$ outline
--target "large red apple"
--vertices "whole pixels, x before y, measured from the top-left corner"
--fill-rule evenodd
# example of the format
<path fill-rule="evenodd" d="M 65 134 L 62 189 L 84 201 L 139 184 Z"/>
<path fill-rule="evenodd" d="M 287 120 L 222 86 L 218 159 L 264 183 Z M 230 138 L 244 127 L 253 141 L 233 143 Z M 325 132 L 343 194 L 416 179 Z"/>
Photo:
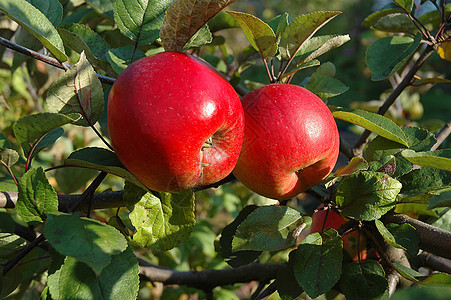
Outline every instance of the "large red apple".
<path fill-rule="evenodd" d="M 267 197 L 282 200 L 288 199 L 320 183 L 332 170 L 336 162 L 339 151 L 339 135 L 335 121 L 330 111 L 323 101 L 314 94 L 302 87 L 289 84 L 270 84 L 252 91 L 242 98 L 242 102 L 245 114 L 245 132 L 242 150 L 234 174 L 242 183 L 255 192 Z"/>
<path fill-rule="evenodd" d="M 108 111 L 108 127 L 113 148 L 123 165 L 151 190 L 174 192 L 216 182 L 230 174 L 237 162 L 243 139 L 244 116 L 239 97 L 227 80 L 211 66 L 197 58 L 181 52 L 163 52 L 134 62 L 118 76 L 109 94 Z"/>

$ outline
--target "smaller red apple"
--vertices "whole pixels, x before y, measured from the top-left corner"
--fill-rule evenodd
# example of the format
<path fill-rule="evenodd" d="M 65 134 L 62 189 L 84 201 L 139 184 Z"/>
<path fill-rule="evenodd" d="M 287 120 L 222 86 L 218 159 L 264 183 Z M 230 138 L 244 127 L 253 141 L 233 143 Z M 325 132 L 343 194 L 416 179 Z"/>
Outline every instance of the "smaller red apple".
<path fill-rule="evenodd" d="M 245 117 L 244 141 L 238 162 L 233 173 L 248 188 L 261 195 L 280 200 L 286 200 L 320 183 L 332 170 L 335 165 L 339 151 L 339 135 L 335 121 L 328 107 L 321 99 L 311 92 L 299 86 L 288 84 L 270 84 L 252 91 L 243 97 L 242 101 Z"/>
<path fill-rule="evenodd" d="M 331 228 L 337 230 L 344 224 L 348 221 L 336 212 L 332 210 L 327 211 L 323 209 L 325 205 L 320 205 L 317 209 L 312 216 L 312 223 L 310 227 L 310 233 L 321 232 L 324 225 L 324 229 Z M 349 233 L 342 237 L 343 244 L 343 248 L 347 251 L 354 261 L 358 261 L 358 253 L 360 247 L 360 259 L 363 260 L 367 258 L 367 254 L 365 242 L 365 238 L 360 234 L 360 242 L 358 242 L 359 235 L 357 231 L 354 231 Z"/>

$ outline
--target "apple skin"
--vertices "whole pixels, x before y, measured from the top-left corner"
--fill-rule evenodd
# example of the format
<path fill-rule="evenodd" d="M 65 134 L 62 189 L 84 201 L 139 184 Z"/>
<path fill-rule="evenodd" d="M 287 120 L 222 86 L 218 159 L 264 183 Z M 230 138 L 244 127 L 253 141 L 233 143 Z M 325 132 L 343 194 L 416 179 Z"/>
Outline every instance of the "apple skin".
<path fill-rule="evenodd" d="M 216 70 L 205 62 L 188 54 L 180 52 L 163 52 L 136 61 L 126 68 L 117 78 L 110 91 L 108 103 L 108 128 L 113 148 L 123 165 L 149 189 L 167 192 L 175 192 L 198 186 L 206 185 L 219 181 L 231 173 L 238 159 L 244 134 L 244 114 L 238 95 L 226 79 Z"/>
<path fill-rule="evenodd" d="M 331 228 L 337 230 L 348 221 L 335 211 L 330 210 L 328 215 L 326 210 L 318 210 L 313 213 L 312 218 L 312 223 L 310 227 L 310 233 L 321 232 L 324 225 L 324 229 Z M 342 237 L 343 244 L 343 248 L 347 251 L 354 261 L 358 261 L 358 253 L 360 249 L 360 259 L 364 261 L 367 257 L 367 254 L 365 238 L 361 235 L 359 244 L 358 241 L 359 236 L 357 230 L 349 233 Z M 324 207 L 324 205 L 321 205 L 317 208 L 320 209 Z M 324 222 L 327 214 L 327 219 L 325 223 Z"/>
<path fill-rule="evenodd" d="M 242 98 L 242 102 L 245 115 L 245 131 L 243 144 L 239 159 L 233 173 L 248 188 L 261 195 L 279 200 L 286 200 L 320 183 L 332 170 L 336 162 L 339 152 L 339 135 L 335 121 L 326 104 L 314 94 L 302 87 L 289 84 L 270 84 L 252 91 Z"/>

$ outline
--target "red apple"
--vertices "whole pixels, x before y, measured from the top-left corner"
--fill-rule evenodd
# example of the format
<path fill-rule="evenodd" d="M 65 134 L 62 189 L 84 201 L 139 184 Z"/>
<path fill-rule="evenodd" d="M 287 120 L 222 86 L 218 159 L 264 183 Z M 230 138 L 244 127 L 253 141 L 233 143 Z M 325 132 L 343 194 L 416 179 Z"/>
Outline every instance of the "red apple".
<path fill-rule="evenodd" d="M 312 223 L 310 227 L 310 233 L 321 232 L 324 224 L 324 229 L 330 228 L 337 229 L 348 221 L 335 211 L 330 210 L 328 214 L 326 210 L 316 210 L 312 216 Z M 360 250 L 360 259 L 364 261 L 367 257 L 365 238 L 361 234 L 360 239 L 360 244 L 358 241 L 359 236 L 357 230 L 349 233 L 342 237 L 343 244 L 343 248 L 347 251 L 354 261 L 358 261 L 358 253 Z M 324 205 L 321 205 L 317 208 L 320 209 L 324 207 Z M 325 219 L 327 214 L 327 219 Z"/>
<path fill-rule="evenodd" d="M 179 52 L 163 52 L 137 61 L 128 66 L 117 78 L 109 94 L 108 111 L 108 127 L 113 148 L 123 165 L 145 185 L 152 190 L 173 192 L 216 182 L 230 174 L 236 164 L 242 144 L 244 120 L 243 110 L 238 95 L 226 79 L 212 67 L 205 62 L 188 54 Z"/>
<path fill-rule="evenodd" d="M 244 96 L 242 100 L 245 116 L 245 131 L 242 149 L 234 174 L 242 183 L 255 192 L 264 196 L 280 200 L 288 199 L 320 183 L 332 170 L 336 162 L 339 151 L 339 135 L 335 121 L 330 111 L 323 101 L 314 94 L 302 87 L 289 84 L 271 84 L 257 89 Z"/>

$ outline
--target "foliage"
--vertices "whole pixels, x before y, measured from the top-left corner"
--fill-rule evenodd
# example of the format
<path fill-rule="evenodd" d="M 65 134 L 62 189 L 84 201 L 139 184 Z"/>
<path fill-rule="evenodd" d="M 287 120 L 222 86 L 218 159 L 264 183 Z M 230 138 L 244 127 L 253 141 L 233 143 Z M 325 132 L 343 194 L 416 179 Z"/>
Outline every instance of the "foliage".
<path fill-rule="evenodd" d="M 394 274 L 418 286 L 395 293 L 394 297 L 411 297 L 420 291 L 424 297 L 444 296 L 439 288 L 451 288 L 450 275 L 441 271 L 419 274 L 415 265 L 404 264 L 390 256 L 392 248 L 400 249 L 404 256 L 416 262 L 424 249 L 439 249 L 451 244 L 449 217 L 451 181 L 451 149 L 447 148 L 446 120 L 431 121 L 434 112 L 424 99 L 441 92 L 440 102 L 446 102 L 444 115 L 449 116 L 450 5 L 443 1 L 394 1 L 362 18 L 364 31 L 360 36 L 366 47 L 349 35 L 338 33 L 330 23 L 354 17 L 352 8 L 344 5 L 343 11 L 311 10 L 297 16 L 273 9 L 274 1 L 259 2 L 257 12 L 264 2 L 268 9 L 261 14 L 250 11 L 241 12 L 244 1 L 140 0 L 91 1 L 23 0 L 0 0 L 1 44 L 15 52 L 1 48 L 0 79 L 0 164 L 0 209 L 1 297 L 56 299 L 134 299 L 160 293 L 165 300 L 196 292 L 202 297 L 224 299 L 249 297 L 236 284 L 231 292 L 229 284 L 242 282 L 237 272 L 229 281 L 211 282 L 212 278 L 174 282 L 162 277 L 151 278 L 145 270 L 149 265 L 170 268 L 174 277 L 184 271 L 222 271 L 231 268 L 238 272 L 256 261 L 267 266 L 278 263 L 276 272 L 256 275 L 253 281 L 268 275 L 255 290 L 254 296 L 267 294 L 274 298 L 293 299 L 304 293 L 312 298 L 331 293 L 342 293 L 349 299 L 385 299 L 394 291 L 388 278 Z M 173 194 L 148 190 L 122 165 L 109 144 L 105 109 L 111 82 L 133 61 L 165 50 L 186 51 L 206 60 L 224 74 L 240 94 L 269 82 L 301 84 L 327 102 L 341 129 L 342 140 L 352 131 L 355 136 L 353 148 L 343 143 L 341 151 L 347 156 L 323 184 L 281 203 L 256 195 L 238 182 L 220 182 L 216 189 L 205 187 Z M 350 220 L 342 227 L 309 234 L 310 215 L 321 202 Z M 354 261 L 346 255 L 341 237 L 356 229 L 367 241 L 368 258 Z M 345 50 L 349 43 L 358 44 L 355 55 L 365 55 L 366 66 L 347 68 Z M 399 224 L 386 221 L 396 212 L 406 213 L 420 222 Z M 179 288 L 166 287 L 163 291 L 145 284 L 145 280 L 180 284 Z M 431 222 L 441 235 L 429 245 L 428 226 Z M 368 85 L 369 77 L 377 84 L 378 93 L 359 87 Z M 330 5 L 329 1 L 309 1 L 303 8 L 310 9 L 309 4 Z M 342 101 L 358 93 L 365 101 Z M 344 79 L 352 72 L 359 72 L 348 85 Z M 447 78 L 438 73 L 446 63 Z M 2 195 L 18 198 L 3 202 Z M 17 44 L 25 46 L 25 55 L 19 51 Z"/>

